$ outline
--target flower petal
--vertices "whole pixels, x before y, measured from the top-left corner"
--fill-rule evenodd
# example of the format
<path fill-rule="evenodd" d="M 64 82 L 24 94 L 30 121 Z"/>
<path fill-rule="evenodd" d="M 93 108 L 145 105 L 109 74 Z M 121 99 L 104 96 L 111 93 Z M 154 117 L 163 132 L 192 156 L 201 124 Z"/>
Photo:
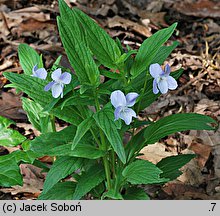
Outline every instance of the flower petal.
<path fill-rule="evenodd" d="M 149 71 L 150 73 L 153 78 L 157 78 L 163 74 L 164 74 L 164 73 L 161 67 L 158 63 L 154 63 L 156 64 L 151 64 L 149 68 Z"/>
<path fill-rule="evenodd" d="M 67 84 L 69 84 L 71 81 L 71 74 L 67 72 L 65 72 L 61 74 L 60 79 L 62 82 L 62 83 Z"/>
<path fill-rule="evenodd" d="M 158 88 L 157 87 L 157 82 L 155 78 L 153 81 L 153 92 L 154 94 L 158 94 L 159 92 Z"/>
<path fill-rule="evenodd" d="M 34 74 L 34 73 L 38 68 L 37 64 L 33 66 L 32 70 L 33 74 Z"/>
<path fill-rule="evenodd" d="M 115 120 L 118 120 L 120 117 L 120 112 L 122 111 L 122 107 L 120 106 L 116 108 L 114 112 Z"/>
<path fill-rule="evenodd" d="M 34 76 L 35 76 L 41 79 L 45 80 L 47 76 L 47 71 L 43 68 L 39 68 L 41 69 L 37 69 L 35 72 Z"/>
<path fill-rule="evenodd" d="M 119 118 L 120 118 L 125 121 L 125 123 L 126 125 L 130 125 L 131 121 L 132 121 L 132 117 L 136 117 L 136 114 L 133 109 L 129 108 L 126 108 L 126 109 L 120 112 L 119 114 Z"/>
<path fill-rule="evenodd" d="M 176 89 L 178 85 L 176 80 L 171 76 L 168 76 L 167 79 L 168 87 L 171 91 L 172 90 Z"/>
<path fill-rule="evenodd" d="M 63 85 L 59 83 L 55 83 L 52 87 L 52 96 L 55 98 L 57 98 L 62 94 L 63 90 Z"/>
<path fill-rule="evenodd" d="M 158 83 L 158 87 L 161 93 L 163 94 L 167 93 L 168 89 L 168 84 L 166 79 L 161 79 Z"/>
<path fill-rule="evenodd" d="M 110 97 L 112 105 L 116 108 L 120 106 L 125 107 L 126 105 L 126 100 L 125 96 L 123 92 L 119 90 L 115 90 L 117 91 L 112 92 Z"/>
<path fill-rule="evenodd" d="M 130 93 L 129 92 L 126 96 L 126 105 L 129 107 L 133 106 L 135 104 L 136 100 L 139 95 L 140 94 L 138 94 L 134 92 Z"/>
<path fill-rule="evenodd" d="M 165 66 L 164 72 L 166 76 L 169 76 L 171 69 L 170 71 L 170 67 L 167 63 Z"/>
<path fill-rule="evenodd" d="M 54 81 L 59 81 L 61 74 L 62 73 L 61 68 L 60 68 L 56 69 L 56 70 L 52 72 L 51 76 Z"/>
<path fill-rule="evenodd" d="M 49 91 L 55 83 L 54 81 L 53 81 L 49 83 L 44 87 L 44 91 Z"/>

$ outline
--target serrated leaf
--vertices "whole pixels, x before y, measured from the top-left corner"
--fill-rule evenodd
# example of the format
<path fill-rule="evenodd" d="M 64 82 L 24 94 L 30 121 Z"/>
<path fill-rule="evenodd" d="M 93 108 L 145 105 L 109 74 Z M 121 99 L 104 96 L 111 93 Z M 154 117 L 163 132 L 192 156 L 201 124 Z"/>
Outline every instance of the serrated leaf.
<path fill-rule="evenodd" d="M 175 179 L 181 175 L 182 173 L 179 169 L 186 164 L 192 159 L 196 157 L 196 155 L 194 154 L 181 154 L 183 155 L 179 155 L 167 157 L 163 159 L 156 164 L 157 167 L 163 171 L 163 172 L 161 175 L 161 177 L 168 178 L 170 182 L 171 181 Z"/>
<path fill-rule="evenodd" d="M 18 48 L 18 51 L 19 61 L 25 74 L 30 75 L 32 74 L 32 70 L 35 65 L 38 64 L 39 67 L 42 64 L 41 61 L 40 57 L 36 51 L 31 47 L 26 44 L 20 44 Z"/>
<path fill-rule="evenodd" d="M 75 37 L 74 27 L 73 29 L 68 26 L 68 23 L 65 23 L 59 16 L 57 20 L 58 21 L 58 25 L 60 36 L 69 60 L 71 65 L 74 69 L 79 80 L 82 85 L 87 85 L 92 84 L 90 85 L 94 88 L 98 86 L 100 82 L 99 73 L 98 67 L 96 65 L 93 59 L 90 51 L 82 41 L 77 41 Z"/>
<path fill-rule="evenodd" d="M 77 184 L 73 197 L 74 200 L 78 200 L 79 199 L 85 195 L 95 187 L 101 183 L 105 178 L 105 174 L 103 168 L 97 164 L 93 166 L 87 171 L 88 172 L 83 173 L 78 182 L 77 183 Z"/>
<path fill-rule="evenodd" d="M 174 41 L 172 45 L 168 46 L 164 46 L 160 47 L 157 53 L 154 57 L 151 63 L 151 64 L 156 63 L 161 64 L 159 65 L 163 64 L 163 63 L 172 52 L 179 44 L 179 42 L 175 41 Z"/>
<path fill-rule="evenodd" d="M 75 15 L 74 11 L 68 6 L 64 0 L 59 0 L 59 8 L 60 14 L 62 21 L 66 23 L 69 29 L 73 31 L 74 33 L 74 38 L 79 41 L 85 41 L 85 37 L 84 32 L 82 29 L 81 25 L 78 24 Z"/>
<path fill-rule="evenodd" d="M 40 79 L 23 74 L 17 74 L 8 72 L 4 72 L 4 76 L 12 82 L 14 87 L 15 87 L 21 90 L 27 94 L 35 101 L 40 104 L 43 108 L 47 106 L 49 102 L 53 100 L 53 98 L 50 92 L 46 92 L 45 93 L 44 88 L 47 84 L 48 83 L 44 80 Z M 51 114 L 53 114 L 57 117 L 67 122 L 77 125 L 82 121 L 82 118 L 81 118 L 76 110 L 78 110 L 73 106 L 69 107 L 64 107 L 61 111 L 60 107 L 55 108 L 51 110 Z"/>
<path fill-rule="evenodd" d="M 85 134 L 91 127 L 95 122 L 93 118 L 91 117 L 90 117 L 86 119 L 80 123 L 77 127 L 76 134 L 72 142 L 71 150 L 75 150 L 74 149 L 80 141 Z"/>
<path fill-rule="evenodd" d="M 42 193 L 44 194 L 48 192 L 54 185 L 62 179 L 66 177 L 71 174 L 78 169 L 81 168 L 83 161 L 81 158 L 67 157 L 61 157 L 57 159 L 52 166 L 46 177 L 46 179 L 44 183 L 43 191 Z"/>
<path fill-rule="evenodd" d="M 156 55 L 161 46 L 168 40 L 174 31 L 177 25 L 177 23 L 174 23 L 174 24 L 167 28 L 161 30 L 157 32 L 143 42 L 141 46 L 138 51 L 137 55 L 136 55 L 134 63 L 131 69 L 131 73 L 134 79 L 136 77 L 144 71 L 149 68 L 150 65 L 152 61 Z"/>
<path fill-rule="evenodd" d="M 165 117 L 150 125 L 146 128 L 144 134 L 145 140 L 145 144 L 152 144 L 156 142 L 160 139 L 164 137 L 173 133 L 182 131 L 187 130 L 212 130 L 216 129 L 214 127 L 210 125 L 211 123 L 216 124 L 216 121 L 210 117 L 204 115 L 193 113 L 181 113 L 177 114 L 174 114 L 170 116 Z"/>
<path fill-rule="evenodd" d="M 210 117 L 204 115 L 193 113 L 186 113 L 184 114 L 180 113 L 178 114 L 174 114 L 170 116 L 165 117 L 161 119 L 156 122 L 152 123 L 147 127 L 138 133 L 134 136 L 134 142 L 129 143 L 130 148 L 126 148 L 129 152 L 129 157 L 127 158 L 131 158 L 135 152 L 139 152 L 144 146 L 149 144 L 153 144 L 162 138 L 173 133 L 182 131 L 187 130 L 215 130 L 215 127 L 210 125 L 213 124 L 217 124 L 215 120 Z"/>
<path fill-rule="evenodd" d="M 118 192 L 117 192 L 113 189 L 111 189 L 109 190 L 102 195 L 102 199 L 106 198 L 106 197 L 111 199 L 118 200 L 123 200 L 123 199 L 122 195 Z"/>
<path fill-rule="evenodd" d="M 22 161 L 26 163 L 32 164 L 33 163 L 35 159 L 39 157 L 39 155 L 35 153 L 34 152 L 29 150 L 27 151 L 18 150 L 11 153 L 11 155 L 13 155 L 15 159 L 16 163 L 20 163 Z"/>
<path fill-rule="evenodd" d="M 45 194 L 41 193 L 41 194 L 38 198 L 38 200 L 72 200 L 73 195 L 75 190 L 76 184 L 75 182 L 71 182 L 67 181 L 68 182 L 60 182 L 56 184 L 46 193 Z"/>
<path fill-rule="evenodd" d="M 105 152 L 98 149 L 89 143 L 91 143 L 91 137 L 87 138 L 89 139 L 83 138 L 77 146 L 73 151 L 71 149 L 72 141 L 75 135 L 76 131 L 76 127 L 72 125 L 66 128 L 59 132 L 58 132 L 43 134 L 39 136 L 32 141 L 31 142 L 31 150 L 42 155 L 61 156 L 70 156 L 86 158 L 91 159 L 96 159 L 102 157 L 105 153 Z"/>
<path fill-rule="evenodd" d="M 150 200 L 149 196 L 146 193 L 142 188 L 138 188 L 134 186 L 135 187 L 129 187 L 126 191 L 125 195 L 123 195 L 123 198 L 126 200 Z"/>
<path fill-rule="evenodd" d="M 12 124 L 15 124 L 15 122 L 10 119 L 0 116 L 0 130 L 4 128 L 6 128 Z"/>
<path fill-rule="evenodd" d="M 22 175 L 20 173 L 20 169 L 14 157 L 10 155 L 5 155 L 7 156 L 0 156 L 0 186 L 4 187 L 8 187 L 16 185 L 22 185 L 23 181 L 22 179 Z"/>
<path fill-rule="evenodd" d="M 28 117 L 28 119 L 35 128 L 39 131 L 43 133 L 52 131 L 52 126 L 50 120 L 50 115 L 47 113 L 43 112 L 43 107 L 39 104 L 38 103 L 27 98 L 22 97 L 22 106 L 26 113 Z"/>
<path fill-rule="evenodd" d="M 142 160 L 135 160 L 137 161 L 133 162 L 126 167 L 125 168 L 122 173 L 122 174 L 126 179 L 126 180 L 132 184 L 154 184 L 164 182 L 165 178 L 161 178 L 160 175 L 162 172 L 157 166 L 152 163 L 148 161 Z"/>
<path fill-rule="evenodd" d="M 1 116 L 0 117 L 0 146 L 5 146 L 9 147 L 16 146 L 20 144 L 25 140 L 26 140 L 26 137 L 20 134 L 18 131 L 8 128 L 8 126 L 14 123 L 14 122 L 5 118 Z"/>
<path fill-rule="evenodd" d="M 101 128 L 106 136 L 112 147 L 122 162 L 125 163 L 126 161 L 125 153 L 121 138 L 118 132 L 116 123 L 114 121 L 114 115 L 112 109 L 111 109 L 107 107 L 101 110 L 94 115 L 94 118 L 99 127 Z"/>
<path fill-rule="evenodd" d="M 73 10 L 75 14 L 76 17 L 79 21 L 78 25 L 82 25 L 85 32 L 86 41 L 93 54 L 94 54 L 101 63 L 107 67 L 112 68 L 117 68 L 116 62 L 117 62 L 119 58 L 120 60 L 121 52 L 117 44 L 104 30 L 89 17 L 77 8 L 74 8 Z"/>

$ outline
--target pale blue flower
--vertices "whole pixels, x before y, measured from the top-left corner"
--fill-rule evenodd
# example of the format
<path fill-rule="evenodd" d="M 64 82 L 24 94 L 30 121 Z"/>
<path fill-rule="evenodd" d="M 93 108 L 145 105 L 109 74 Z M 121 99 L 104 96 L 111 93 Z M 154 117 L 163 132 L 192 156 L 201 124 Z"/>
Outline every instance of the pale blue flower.
<path fill-rule="evenodd" d="M 48 90 L 52 89 L 52 95 L 54 98 L 58 98 L 61 94 L 61 99 L 63 96 L 63 92 L 64 86 L 65 84 L 69 84 L 71 81 L 71 74 L 67 72 L 62 73 L 61 69 L 59 68 L 52 72 L 51 77 L 53 80 L 53 81 L 47 84 L 44 89 L 46 91 L 50 91 Z"/>
<path fill-rule="evenodd" d="M 35 77 L 37 77 L 41 79 L 45 80 L 47 76 L 47 70 L 46 72 L 45 68 L 40 68 L 38 69 L 37 63 L 32 69 L 32 74 L 33 72 L 32 76 Z"/>
<path fill-rule="evenodd" d="M 125 96 L 123 92 L 119 90 L 115 90 L 117 91 L 112 92 L 110 97 L 111 101 L 111 103 L 115 108 L 114 117 L 115 115 L 115 120 L 118 120 L 119 118 L 125 121 L 125 122 L 128 126 L 131 122 L 132 120 L 132 117 L 137 117 L 135 111 L 128 107 L 132 107 L 135 104 L 136 100 L 139 95 L 136 93 L 129 93 Z"/>
<path fill-rule="evenodd" d="M 159 91 L 163 94 L 167 93 L 169 88 L 171 90 L 172 90 L 176 89 L 178 85 L 175 79 L 171 76 L 170 75 L 170 67 L 168 64 L 165 66 L 165 70 L 163 71 L 161 67 L 158 63 L 154 63 L 156 64 L 151 64 L 149 70 L 152 77 L 154 78 L 153 83 L 153 93 L 158 95 Z"/>

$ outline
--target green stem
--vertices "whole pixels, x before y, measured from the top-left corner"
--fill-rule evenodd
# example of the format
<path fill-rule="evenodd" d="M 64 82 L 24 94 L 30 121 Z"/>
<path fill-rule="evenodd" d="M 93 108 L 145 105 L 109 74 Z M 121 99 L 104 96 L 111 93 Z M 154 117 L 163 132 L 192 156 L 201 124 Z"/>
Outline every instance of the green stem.
<path fill-rule="evenodd" d="M 115 176 L 115 154 L 114 150 L 111 150 L 112 162 L 112 171 L 114 178 Z"/>
<path fill-rule="evenodd" d="M 106 154 L 104 157 L 103 155 L 103 161 L 105 172 L 107 183 L 107 187 L 109 191 L 111 188 L 111 177 L 109 164 L 108 157 Z M 102 130 L 100 128 L 101 147 L 100 145 L 101 149 L 102 150 L 107 151 L 107 147 L 104 134 Z M 95 97 L 96 111 L 98 112 L 100 110 L 100 106 L 97 95 L 95 93 Z"/>
<path fill-rule="evenodd" d="M 52 128 L 52 132 L 56 132 L 55 119 L 56 118 L 52 115 L 50 115 L 51 126 Z"/>
<path fill-rule="evenodd" d="M 141 94 L 139 100 L 137 109 L 137 113 L 141 112 L 140 111 L 140 108 L 141 102 L 143 98 L 143 96 L 146 90 L 147 84 L 149 73 L 150 72 L 147 72 L 145 78 L 144 86 L 143 86 Z"/>

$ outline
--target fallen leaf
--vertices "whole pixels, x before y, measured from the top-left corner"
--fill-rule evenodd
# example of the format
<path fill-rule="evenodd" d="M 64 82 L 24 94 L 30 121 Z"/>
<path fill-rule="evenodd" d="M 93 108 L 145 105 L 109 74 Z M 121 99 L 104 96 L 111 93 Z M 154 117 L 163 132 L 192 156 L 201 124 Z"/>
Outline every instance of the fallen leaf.
<path fill-rule="evenodd" d="M 22 108 L 22 103 L 19 96 L 16 95 L 11 92 L 2 92 L 0 102 L 0 115 L 7 118 L 19 120 L 26 120 L 27 118 L 25 113 Z"/>
<path fill-rule="evenodd" d="M 143 154 L 137 158 L 140 158 L 144 160 L 147 160 L 155 164 L 159 162 L 162 159 L 169 156 L 177 155 L 177 153 L 169 152 L 168 152 L 164 149 L 166 148 L 164 144 L 157 142 L 157 143 L 150 145 L 149 145 L 145 147 L 139 152 Z"/>
<path fill-rule="evenodd" d="M 176 2 L 173 7 L 174 9 L 183 14 L 190 16 L 201 17 L 206 18 L 204 17 L 220 18 L 220 2 L 216 2 L 209 0 L 197 0 L 199 1 L 191 2 L 184 1 L 178 2 Z"/>
<path fill-rule="evenodd" d="M 150 37 L 152 34 L 148 26 L 148 29 L 147 27 L 127 19 L 123 18 L 119 16 L 114 16 L 113 18 L 109 18 L 107 23 L 109 28 L 121 27 L 127 31 L 133 31 L 146 37 Z"/>

